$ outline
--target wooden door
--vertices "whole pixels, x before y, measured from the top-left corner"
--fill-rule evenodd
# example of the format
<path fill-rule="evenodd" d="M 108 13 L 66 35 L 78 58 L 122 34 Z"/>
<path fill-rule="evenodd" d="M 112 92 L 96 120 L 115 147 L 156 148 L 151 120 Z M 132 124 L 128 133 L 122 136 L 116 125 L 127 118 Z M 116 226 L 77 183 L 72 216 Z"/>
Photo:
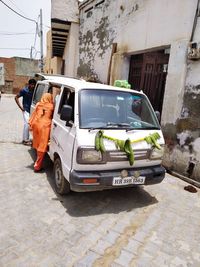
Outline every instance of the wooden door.
<path fill-rule="evenodd" d="M 165 85 L 167 73 L 167 69 L 169 57 L 169 54 L 165 54 L 163 49 L 160 51 L 152 52 L 131 56 L 129 76 L 129 82 L 133 89 L 139 90 L 143 90 L 143 91 L 149 98 L 154 110 L 162 111 L 162 107 L 164 95 Z"/>

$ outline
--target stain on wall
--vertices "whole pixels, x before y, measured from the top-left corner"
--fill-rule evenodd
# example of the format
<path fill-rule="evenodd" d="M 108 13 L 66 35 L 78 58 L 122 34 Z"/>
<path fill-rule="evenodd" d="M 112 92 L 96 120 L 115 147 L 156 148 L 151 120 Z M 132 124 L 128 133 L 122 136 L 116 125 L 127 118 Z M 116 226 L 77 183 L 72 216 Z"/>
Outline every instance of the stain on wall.
<path fill-rule="evenodd" d="M 109 28 L 109 21 L 108 17 L 103 17 L 105 18 L 101 18 L 98 28 L 94 30 L 94 35 L 97 39 L 97 52 L 100 57 L 102 57 L 105 52 L 106 52 L 108 48 L 110 48 L 113 42 L 114 38 L 112 38 L 112 36 L 114 32 L 113 30 Z"/>
<path fill-rule="evenodd" d="M 119 7 L 119 3 L 108 0 L 106 1 L 92 1 L 89 5 L 82 9 L 80 16 L 80 36 L 79 40 L 80 46 L 80 52 L 79 65 L 77 73 L 80 76 L 90 75 L 91 73 L 95 73 L 99 78 L 101 82 L 106 82 L 112 49 L 112 45 L 115 41 L 117 35 L 116 32 L 117 15 L 122 12 Z M 116 9 L 116 12 L 110 12 Z"/>
<path fill-rule="evenodd" d="M 165 156 L 163 162 L 166 167 L 176 171 L 188 177 L 200 182 L 200 118 L 200 85 L 192 86 L 194 85 L 187 85 L 185 88 L 185 92 L 183 98 L 183 106 L 180 118 L 176 122 L 175 124 L 167 124 L 163 126 L 163 131 L 166 142 L 166 149 Z M 168 159 L 170 154 L 170 160 Z"/>

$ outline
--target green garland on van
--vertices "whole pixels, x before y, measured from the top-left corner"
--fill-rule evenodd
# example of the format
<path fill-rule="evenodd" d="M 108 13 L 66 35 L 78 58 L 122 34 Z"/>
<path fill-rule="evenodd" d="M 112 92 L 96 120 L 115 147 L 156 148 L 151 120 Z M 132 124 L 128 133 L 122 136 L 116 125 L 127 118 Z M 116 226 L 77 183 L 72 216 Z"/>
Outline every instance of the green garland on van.
<path fill-rule="evenodd" d="M 161 149 L 160 145 L 157 142 L 158 139 L 160 139 L 160 137 L 159 133 L 156 132 L 148 135 L 146 137 L 134 140 L 130 140 L 129 138 L 125 140 L 121 140 L 116 138 L 113 138 L 109 136 L 104 135 L 104 131 L 100 130 L 96 133 L 95 140 L 95 148 L 97 151 L 101 151 L 102 153 L 106 151 L 105 148 L 103 139 L 107 139 L 114 142 L 116 146 L 117 149 L 126 153 L 128 159 L 131 166 L 133 165 L 134 161 L 134 152 L 131 145 L 133 143 L 144 141 L 145 141 L 153 147 L 156 147 L 157 149 Z"/>

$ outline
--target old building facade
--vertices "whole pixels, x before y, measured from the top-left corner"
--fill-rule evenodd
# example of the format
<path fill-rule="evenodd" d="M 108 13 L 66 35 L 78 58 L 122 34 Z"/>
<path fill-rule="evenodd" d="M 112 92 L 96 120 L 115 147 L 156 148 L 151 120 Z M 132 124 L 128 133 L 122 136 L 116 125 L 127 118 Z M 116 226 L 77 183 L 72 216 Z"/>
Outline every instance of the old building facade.
<path fill-rule="evenodd" d="M 48 32 L 47 37 L 47 53 L 45 67 L 44 69 L 46 73 L 53 74 L 61 74 L 73 77 L 77 75 L 78 58 L 79 32 L 79 16 L 78 1 L 70 0 L 58 0 L 56 1 L 52 1 L 51 23 L 51 31 Z"/>
<path fill-rule="evenodd" d="M 199 45 L 200 41 L 199 18 L 199 0 L 176 0 L 172 2 L 167 0 L 152 0 L 148 1 L 142 0 L 121 0 L 117 1 L 109 0 L 85 0 L 79 4 L 79 46 L 72 46 L 66 41 L 64 48 L 65 53 L 59 56 L 69 65 L 69 69 L 65 68 L 65 75 L 69 72 L 71 62 L 75 74 L 77 68 L 77 75 L 86 78 L 92 76 L 102 83 L 113 84 L 116 79 L 127 79 L 131 84 L 133 89 L 142 90 L 147 94 L 155 110 L 159 110 L 161 114 L 161 124 L 166 140 L 166 151 L 163 163 L 168 168 L 200 183 L 200 90 L 200 54 Z M 74 31 L 75 39 L 78 33 Z M 69 8 L 67 2 L 65 8 Z"/>

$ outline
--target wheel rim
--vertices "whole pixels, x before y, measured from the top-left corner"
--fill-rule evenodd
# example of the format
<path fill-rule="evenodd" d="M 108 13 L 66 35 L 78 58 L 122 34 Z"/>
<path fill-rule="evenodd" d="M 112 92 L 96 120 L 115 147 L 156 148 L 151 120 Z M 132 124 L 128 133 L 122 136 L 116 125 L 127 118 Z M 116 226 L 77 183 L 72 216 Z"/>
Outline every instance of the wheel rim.
<path fill-rule="evenodd" d="M 62 172 L 59 166 L 57 165 L 56 164 L 55 173 L 55 179 L 56 185 L 59 189 L 61 187 L 62 179 Z"/>

